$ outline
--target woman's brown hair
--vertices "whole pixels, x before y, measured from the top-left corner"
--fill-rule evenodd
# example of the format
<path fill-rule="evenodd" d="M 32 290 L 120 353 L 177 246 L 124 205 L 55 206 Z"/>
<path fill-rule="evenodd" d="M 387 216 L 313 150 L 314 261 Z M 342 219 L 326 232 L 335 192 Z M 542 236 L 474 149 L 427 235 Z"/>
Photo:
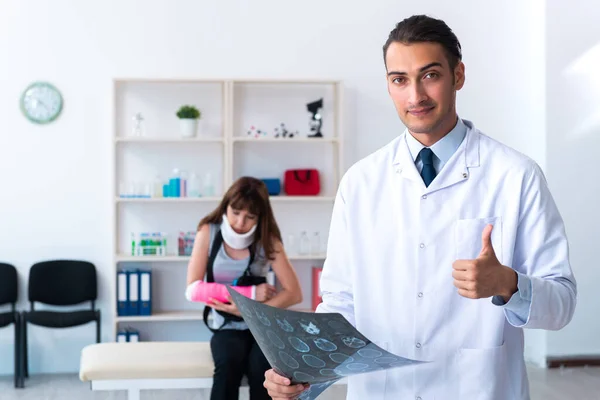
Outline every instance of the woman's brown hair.
<path fill-rule="evenodd" d="M 230 206 L 234 209 L 241 210 L 245 210 L 257 216 L 258 221 L 253 242 L 251 246 L 253 253 L 257 254 L 258 249 L 262 247 L 267 258 L 271 260 L 275 257 L 274 238 L 282 242 L 281 234 L 273 213 L 269 199 L 268 191 L 263 181 L 252 177 L 241 177 L 234 182 L 226 192 L 217 208 L 210 213 L 201 220 L 197 229 L 199 230 L 203 225 L 211 223 L 216 224 L 221 224 L 223 215 L 227 213 L 227 207 Z"/>

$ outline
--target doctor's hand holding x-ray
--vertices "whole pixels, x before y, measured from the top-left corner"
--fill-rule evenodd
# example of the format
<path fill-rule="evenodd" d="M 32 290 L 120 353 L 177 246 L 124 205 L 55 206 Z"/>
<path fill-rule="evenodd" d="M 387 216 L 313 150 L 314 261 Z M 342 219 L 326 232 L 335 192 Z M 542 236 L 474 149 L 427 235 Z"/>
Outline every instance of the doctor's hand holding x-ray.
<path fill-rule="evenodd" d="M 524 357 L 524 329 L 560 330 L 571 321 L 577 302 L 577 287 L 570 263 L 566 230 L 543 173 L 535 161 L 480 131 L 472 121 L 458 117 L 455 98 L 467 80 L 460 41 L 444 21 L 424 16 L 414 16 L 397 23 L 383 47 L 387 90 L 406 129 L 390 142 L 350 167 L 339 183 L 331 219 L 327 251 L 320 282 L 323 301 L 315 312 L 340 313 L 373 343 L 395 355 L 430 362 L 347 377 L 347 400 L 433 399 L 528 400 L 530 396 Z M 307 388 L 269 370 L 263 383 L 272 399 L 294 399 Z M 520 121 L 514 121 L 514 132 L 522 132 Z M 484 103 L 489 100 L 483 95 L 477 100 Z"/>

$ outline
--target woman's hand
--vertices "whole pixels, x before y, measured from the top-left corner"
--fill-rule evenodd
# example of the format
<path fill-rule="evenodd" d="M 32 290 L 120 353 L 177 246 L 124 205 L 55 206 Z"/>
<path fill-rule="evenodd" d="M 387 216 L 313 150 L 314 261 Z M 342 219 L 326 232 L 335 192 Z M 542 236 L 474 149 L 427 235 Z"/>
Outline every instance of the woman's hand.
<path fill-rule="evenodd" d="M 269 300 L 276 295 L 276 288 L 273 286 L 266 283 L 262 283 L 264 284 L 261 284 L 256 287 L 255 300 L 259 302 L 264 302 Z"/>
<path fill-rule="evenodd" d="M 218 302 L 220 301 L 211 298 L 207 304 L 209 306 L 212 308 L 217 310 L 226 312 L 241 317 L 241 314 L 238 309 L 236 305 L 233 301 L 230 295 L 228 298 L 229 303 Z"/>

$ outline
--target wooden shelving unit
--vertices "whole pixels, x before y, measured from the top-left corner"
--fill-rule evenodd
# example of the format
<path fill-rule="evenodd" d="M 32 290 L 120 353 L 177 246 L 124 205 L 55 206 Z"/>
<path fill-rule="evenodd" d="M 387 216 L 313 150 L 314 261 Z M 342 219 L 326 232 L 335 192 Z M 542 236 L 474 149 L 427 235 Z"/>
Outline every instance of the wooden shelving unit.
<path fill-rule="evenodd" d="M 317 168 L 320 172 L 322 192 L 319 196 L 288 196 L 281 194 L 270 198 L 291 261 L 301 279 L 305 301 L 293 309 L 310 312 L 311 285 L 310 266 L 321 266 L 325 258 L 326 239 L 333 203 L 343 166 L 342 82 L 330 80 L 266 80 L 138 79 L 114 79 L 113 188 L 113 235 L 114 273 L 112 277 L 112 305 L 115 337 L 119 327 L 138 326 L 143 340 L 152 340 L 152 322 L 177 323 L 167 328 L 176 333 L 181 323 L 197 323 L 202 320 L 202 304 L 192 310 L 184 298 L 185 272 L 190 257 L 176 255 L 175 243 L 179 231 L 193 231 L 201 217 L 217 206 L 223 193 L 236 178 L 247 175 L 263 178 L 280 178 L 283 186 L 283 171 L 288 168 Z M 159 176 L 164 182 L 173 168 L 196 173 L 202 180 L 209 172 L 215 190 L 206 197 L 123 197 L 122 188 L 133 182 L 142 182 L 146 187 Z M 117 316 L 116 279 L 117 270 L 141 266 L 152 271 L 153 314 L 149 316 Z M 165 232 L 169 235 L 167 256 L 134 256 L 130 254 L 130 232 Z M 200 132 L 196 138 L 181 138 L 175 111 L 183 104 L 195 104 L 202 112 Z M 307 137 L 309 130 L 306 103 L 323 97 L 323 138 Z M 292 245 L 291 235 L 297 241 L 301 230 L 320 233 L 323 243 L 322 249 L 314 254 L 298 254 L 297 243 Z M 293 138 L 275 138 L 273 134 L 258 138 L 248 136 L 249 126 L 257 126 L 271 133 L 284 121 L 289 131 L 300 132 Z M 143 116 L 144 136 L 132 136 L 133 116 L 140 111 Z"/>

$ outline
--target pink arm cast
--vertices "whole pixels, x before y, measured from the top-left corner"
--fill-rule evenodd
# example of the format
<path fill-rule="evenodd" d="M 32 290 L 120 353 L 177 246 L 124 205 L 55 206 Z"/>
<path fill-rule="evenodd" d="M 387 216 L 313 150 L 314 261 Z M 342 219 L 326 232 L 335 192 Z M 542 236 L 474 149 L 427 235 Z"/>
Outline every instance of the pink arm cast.
<path fill-rule="evenodd" d="M 217 283 L 209 283 L 197 280 L 191 283 L 186 290 L 186 297 L 188 301 L 208 303 L 209 299 L 214 299 L 218 301 L 227 303 L 229 294 L 225 285 Z M 231 286 L 234 290 L 246 297 L 254 299 L 255 295 L 255 286 Z"/>

